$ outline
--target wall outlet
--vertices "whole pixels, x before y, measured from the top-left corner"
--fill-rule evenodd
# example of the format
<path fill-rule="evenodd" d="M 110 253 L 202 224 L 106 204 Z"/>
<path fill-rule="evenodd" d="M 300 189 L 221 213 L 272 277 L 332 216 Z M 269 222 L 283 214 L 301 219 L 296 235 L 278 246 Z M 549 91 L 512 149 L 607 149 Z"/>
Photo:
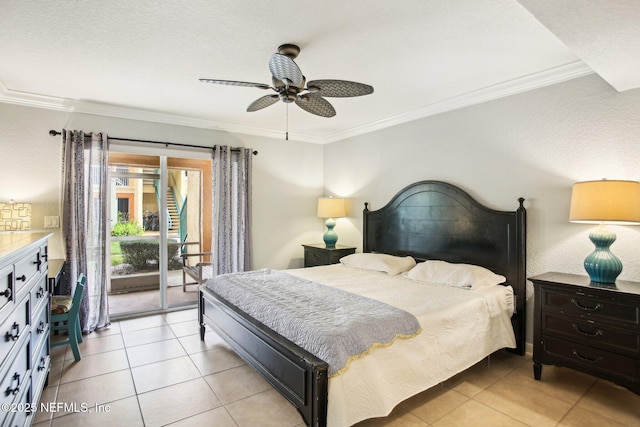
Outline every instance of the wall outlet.
<path fill-rule="evenodd" d="M 47 228 L 59 228 L 60 226 L 60 217 L 58 216 L 45 216 L 44 227 Z"/>

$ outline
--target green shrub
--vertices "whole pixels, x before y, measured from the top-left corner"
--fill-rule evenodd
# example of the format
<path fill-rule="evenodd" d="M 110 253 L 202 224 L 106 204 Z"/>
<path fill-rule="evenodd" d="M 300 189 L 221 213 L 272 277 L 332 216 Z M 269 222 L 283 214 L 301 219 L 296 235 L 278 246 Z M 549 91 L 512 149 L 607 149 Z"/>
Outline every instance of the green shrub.
<path fill-rule="evenodd" d="M 120 245 L 125 263 L 130 264 L 135 271 L 148 270 L 157 270 L 159 267 L 159 240 L 134 240 L 130 241 L 121 241 Z M 174 269 L 182 267 L 178 258 L 178 246 L 169 246 L 168 253 L 169 269 Z M 169 239 L 169 242 L 176 242 L 172 239 Z"/>
<path fill-rule="evenodd" d="M 135 221 L 123 222 L 118 222 L 112 227 L 111 232 L 111 236 L 117 237 L 122 236 L 131 236 L 141 235 L 145 232 L 142 226 L 141 226 Z"/>

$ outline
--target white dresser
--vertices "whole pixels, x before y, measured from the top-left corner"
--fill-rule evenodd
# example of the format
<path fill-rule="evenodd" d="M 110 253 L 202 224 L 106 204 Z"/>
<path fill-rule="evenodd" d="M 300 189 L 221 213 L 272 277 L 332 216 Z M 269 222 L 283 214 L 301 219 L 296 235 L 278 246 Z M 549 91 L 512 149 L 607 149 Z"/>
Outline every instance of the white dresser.
<path fill-rule="evenodd" d="M 49 233 L 9 233 L 0 235 L 0 402 L 2 406 L 0 413 L 0 426 L 28 426 L 32 424 L 35 409 L 47 380 L 50 366 L 49 346 L 50 308 L 48 285 L 48 243 Z"/>

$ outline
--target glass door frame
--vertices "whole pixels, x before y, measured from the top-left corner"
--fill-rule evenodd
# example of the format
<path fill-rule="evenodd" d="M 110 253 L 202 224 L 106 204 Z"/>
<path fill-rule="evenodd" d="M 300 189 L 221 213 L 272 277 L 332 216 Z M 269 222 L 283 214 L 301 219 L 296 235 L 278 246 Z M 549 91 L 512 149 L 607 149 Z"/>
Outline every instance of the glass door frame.
<path fill-rule="evenodd" d="M 167 192 L 167 156 L 152 156 L 159 158 L 159 174 L 138 173 L 134 172 L 129 173 L 123 172 L 112 172 L 110 163 L 108 169 L 108 181 L 112 186 L 113 178 L 119 176 L 131 179 L 158 179 L 160 184 L 158 214 L 158 223 L 159 256 L 158 260 L 159 278 L 159 292 L 160 302 L 158 306 L 148 309 L 127 313 L 123 313 L 123 316 L 134 314 L 168 310 L 167 288 L 168 284 L 168 251 L 167 247 L 168 239 L 167 202 L 166 198 Z M 110 249 L 113 239 L 110 232 L 116 219 L 112 218 L 112 207 L 113 197 L 109 196 L 107 202 L 107 212 L 109 212 L 109 217 L 105 223 L 109 228 L 105 234 L 107 237 L 105 244 L 105 253 L 108 258 L 106 261 L 107 265 L 111 265 Z M 109 267 L 107 274 L 107 279 L 111 285 L 111 272 Z M 142 236 L 137 236 L 136 239 L 144 240 L 149 238 Z M 110 195 L 113 193 L 110 188 Z M 132 167 L 141 167 L 139 166 L 129 166 Z"/>
<path fill-rule="evenodd" d="M 174 310 L 179 310 L 197 305 L 197 296 L 190 302 L 181 299 L 174 301 L 169 292 L 169 286 L 175 283 L 176 273 L 168 268 L 173 268 L 168 257 L 172 249 L 169 242 L 173 237 L 169 222 L 168 192 L 170 184 L 170 175 L 172 170 L 199 171 L 199 193 L 190 193 L 198 199 L 197 205 L 198 233 L 189 236 L 199 241 L 199 248 L 204 251 L 211 251 L 211 199 L 212 183 L 211 179 L 212 167 L 211 154 L 206 150 L 186 153 L 182 150 L 178 151 L 140 145 L 134 146 L 127 144 L 112 144 L 110 148 L 109 169 L 109 178 L 111 182 L 111 171 L 112 167 L 152 168 L 159 172 L 160 180 L 158 215 L 158 238 L 160 242 L 159 259 L 160 303 L 153 306 L 126 312 L 111 314 L 118 318 L 123 318 L 160 312 L 166 312 Z M 107 230 L 107 245 L 111 244 L 111 232 Z M 110 195 L 107 208 L 111 216 L 111 195 Z M 113 224 L 109 221 L 105 221 L 106 228 Z M 111 284 L 111 273 L 109 268 L 108 279 Z"/>

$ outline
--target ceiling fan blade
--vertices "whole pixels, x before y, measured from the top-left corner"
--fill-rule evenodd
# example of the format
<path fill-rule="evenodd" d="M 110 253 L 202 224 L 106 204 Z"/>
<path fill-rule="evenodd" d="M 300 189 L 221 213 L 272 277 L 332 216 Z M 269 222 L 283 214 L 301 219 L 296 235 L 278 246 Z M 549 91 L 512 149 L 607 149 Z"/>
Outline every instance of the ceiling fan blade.
<path fill-rule="evenodd" d="M 289 84 L 298 85 L 302 84 L 304 78 L 301 71 L 295 62 L 287 56 L 275 52 L 272 56 L 269 62 L 269 69 L 274 77 L 284 82 L 289 82 Z"/>
<path fill-rule="evenodd" d="M 306 93 L 308 94 L 301 95 L 295 102 L 299 107 L 308 112 L 322 117 L 332 117 L 336 115 L 336 112 L 333 106 L 327 101 L 320 96 L 312 93 Z"/>
<path fill-rule="evenodd" d="M 277 102 L 279 98 L 278 95 L 267 95 L 259 98 L 249 105 L 246 112 L 253 112 L 267 107 Z"/>
<path fill-rule="evenodd" d="M 225 85 L 236 86 L 253 87 L 261 89 L 269 89 L 270 87 L 269 85 L 260 83 L 256 83 L 239 81 L 224 80 L 212 79 L 199 79 L 201 82 L 218 84 Z"/>
<path fill-rule="evenodd" d="M 315 93 L 324 97 L 353 97 L 367 95 L 373 93 L 374 90 L 372 86 L 366 84 L 349 81 L 339 80 L 314 80 L 307 83 L 307 88 L 310 92 Z"/>

